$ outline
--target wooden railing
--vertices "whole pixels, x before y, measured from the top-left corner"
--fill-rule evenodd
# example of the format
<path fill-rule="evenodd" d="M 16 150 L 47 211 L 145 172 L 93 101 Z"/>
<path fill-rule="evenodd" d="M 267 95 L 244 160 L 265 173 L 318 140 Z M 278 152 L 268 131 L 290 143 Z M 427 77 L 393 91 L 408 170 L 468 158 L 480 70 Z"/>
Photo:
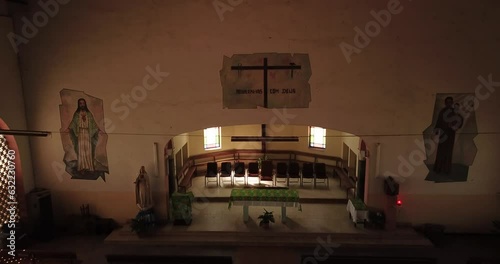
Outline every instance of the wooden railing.
<path fill-rule="evenodd" d="M 194 166 L 194 162 L 192 159 L 188 159 L 188 160 L 183 166 L 179 173 L 176 175 L 178 187 L 187 188 L 191 187 L 191 182 L 192 178 L 196 171 L 196 166 Z"/>
<path fill-rule="evenodd" d="M 348 169 L 342 168 L 334 168 L 334 176 L 338 177 L 339 179 L 339 187 L 340 187 L 346 190 L 346 199 L 348 199 L 351 197 L 355 198 L 356 194 L 356 190 L 357 180 L 358 180 L 356 176 L 349 176 L 348 173 Z"/>
<path fill-rule="evenodd" d="M 301 163 L 309 162 L 314 163 L 325 163 L 328 172 L 333 174 L 334 168 L 344 168 L 346 163 L 342 158 L 338 157 L 318 154 L 305 152 L 285 150 L 269 150 L 264 153 L 260 150 L 236 149 L 222 151 L 212 152 L 189 157 L 189 161 L 185 164 L 177 177 L 179 187 L 188 188 L 191 186 L 192 177 L 205 175 L 206 169 L 206 164 L 210 162 L 215 162 L 219 163 L 227 161 L 230 162 L 254 162 L 266 155 L 268 159 L 277 162 L 286 162 L 295 161 Z"/>

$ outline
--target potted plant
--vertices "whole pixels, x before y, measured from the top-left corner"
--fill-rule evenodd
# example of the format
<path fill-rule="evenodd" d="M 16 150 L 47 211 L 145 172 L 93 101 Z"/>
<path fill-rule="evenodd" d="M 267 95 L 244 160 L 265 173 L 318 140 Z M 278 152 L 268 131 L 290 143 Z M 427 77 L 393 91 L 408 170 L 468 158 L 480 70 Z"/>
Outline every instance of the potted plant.
<path fill-rule="evenodd" d="M 275 223 L 275 218 L 274 220 L 273 212 L 268 212 L 265 208 L 264 210 L 265 212 L 257 218 L 260 219 L 261 219 L 259 226 L 263 227 L 263 228 L 267 229 L 269 228 L 269 224 L 270 222 Z"/>
<path fill-rule="evenodd" d="M 367 221 L 368 217 L 368 211 L 367 207 L 361 199 L 357 198 L 352 198 L 354 199 L 349 199 L 348 203 L 347 208 L 349 215 L 353 222 L 355 226 L 359 223 L 359 224 L 363 224 Z"/>
<path fill-rule="evenodd" d="M 131 228 L 133 232 L 136 232 L 139 237 L 144 237 L 151 236 L 154 232 L 154 224 L 150 222 L 146 221 L 146 219 L 137 217 L 139 218 L 136 218 L 132 219 Z"/>

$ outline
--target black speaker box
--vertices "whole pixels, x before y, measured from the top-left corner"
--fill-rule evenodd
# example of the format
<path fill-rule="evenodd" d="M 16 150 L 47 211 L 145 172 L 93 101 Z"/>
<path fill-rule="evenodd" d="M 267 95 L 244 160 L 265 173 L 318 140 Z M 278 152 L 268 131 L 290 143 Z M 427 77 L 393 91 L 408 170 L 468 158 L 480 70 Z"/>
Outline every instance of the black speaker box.
<path fill-rule="evenodd" d="M 36 189 L 28 193 L 28 212 L 30 220 L 31 232 L 32 237 L 44 241 L 51 240 L 54 236 L 54 230 L 55 232 L 54 224 L 52 204 L 50 191 L 45 189 Z"/>
<path fill-rule="evenodd" d="M 384 190 L 385 194 L 391 196 L 395 196 L 399 194 L 399 184 L 390 176 L 388 176 L 384 181 Z"/>

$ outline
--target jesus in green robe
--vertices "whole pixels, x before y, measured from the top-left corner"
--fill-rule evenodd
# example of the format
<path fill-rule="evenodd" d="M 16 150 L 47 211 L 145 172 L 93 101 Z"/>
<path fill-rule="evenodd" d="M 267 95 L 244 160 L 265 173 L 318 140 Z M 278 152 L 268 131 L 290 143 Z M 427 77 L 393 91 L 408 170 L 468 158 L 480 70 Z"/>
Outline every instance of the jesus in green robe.
<path fill-rule="evenodd" d="M 87 107 L 85 99 L 81 98 L 78 101 L 78 108 L 75 112 L 68 128 L 73 145 L 78 158 L 76 171 L 81 172 L 91 172 L 95 170 L 95 151 L 98 140 L 100 130 L 99 129 L 92 114 Z"/>

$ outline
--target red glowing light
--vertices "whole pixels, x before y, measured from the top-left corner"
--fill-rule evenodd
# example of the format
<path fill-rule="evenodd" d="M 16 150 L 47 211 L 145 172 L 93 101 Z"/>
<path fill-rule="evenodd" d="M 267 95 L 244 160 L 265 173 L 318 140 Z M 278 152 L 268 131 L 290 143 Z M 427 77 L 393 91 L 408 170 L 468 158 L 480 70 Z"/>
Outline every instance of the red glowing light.
<path fill-rule="evenodd" d="M 401 200 L 397 200 L 397 205 L 400 206 L 402 205 L 402 201 Z"/>

